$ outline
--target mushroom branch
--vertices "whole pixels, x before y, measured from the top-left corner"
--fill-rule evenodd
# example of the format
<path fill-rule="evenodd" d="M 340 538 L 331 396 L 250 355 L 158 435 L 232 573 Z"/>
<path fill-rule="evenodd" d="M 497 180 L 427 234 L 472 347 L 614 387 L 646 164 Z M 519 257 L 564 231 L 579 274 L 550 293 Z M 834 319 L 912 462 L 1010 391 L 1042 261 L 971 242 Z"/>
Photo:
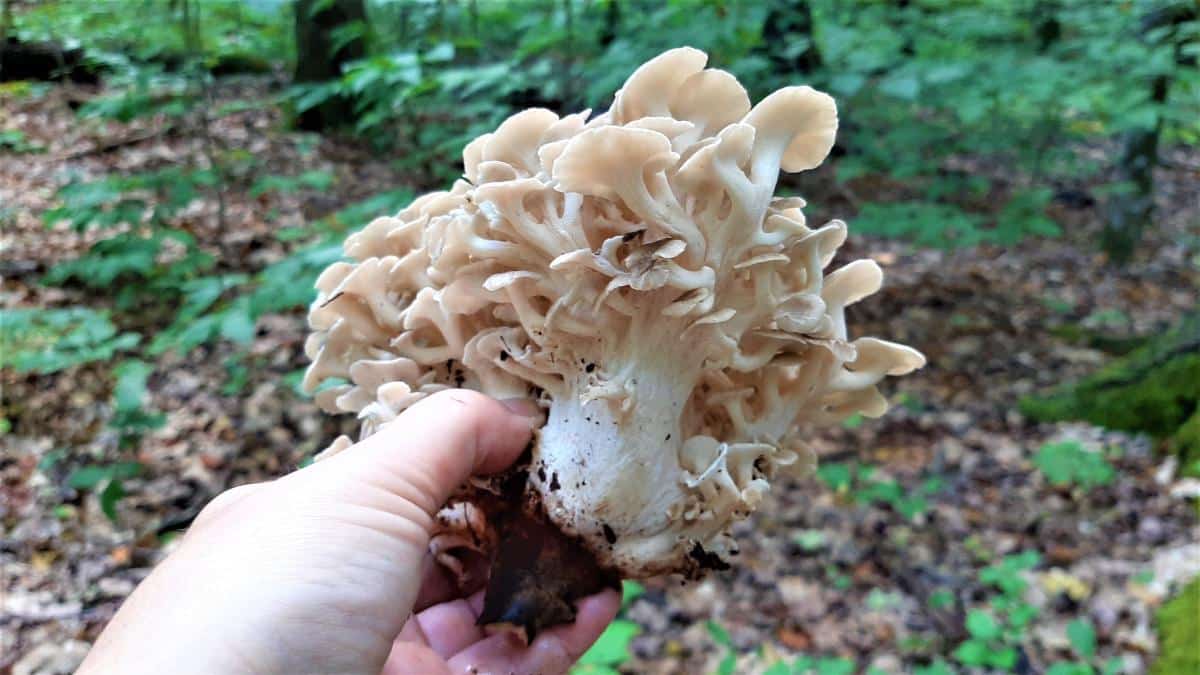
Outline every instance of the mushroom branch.
<path fill-rule="evenodd" d="M 437 558 L 464 577 L 463 551 L 471 549 L 492 559 L 489 619 L 520 624 L 529 633 L 552 622 L 571 620 L 571 601 L 589 589 L 554 578 L 534 579 L 504 565 L 540 566 L 537 554 L 579 559 L 608 575 L 633 578 L 725 568 L 736 547 L 728 527 L 753 512 L 780 471 L 810 468 L 815 460 L 803 441 L 805 432 L 857 413 L 878 417 L 888 405 L 875 386 L 887 375 L 903 375 L 923 365 L 924 356 L 909 347 L 870 337 L 849 339 L 844 308 L 878 290 L 883 277 L 877 264 L 863 259 L 823 274 L 848 232 L 840 220 L 814 228 L 805 221 L 803 199 L 774 196 L 779 171 L 805 171 L 820 165 L 834 143 L 838 116 L 833 98 L 805 86 L 783 88 L 754 105 L 732 74 L 705 68 L 707 56 L 693 48 L 668 51 L 635 70 L 606 113 L 560 116 L 541 108 L 517 113 L 464 148 L 464 176 L 449 191 L 424 195 L 396 216 L 377 219 L 345 241 L 347 261 L 334 264 L 319 277 L 306 353 L 313 359 L 304 383 L 312 390 L 333 377 L 345 382 L 316 393 L 324 410 L 357 413 L 366 437 L 421 398 L 446 387 L 467 387 L 500 398 L 531 397 L 545 409 L 545 422 L 518 477 L 467 486 L 439 519 L 446 529 L 432 543 Z M 531 559 L 503 549 L 505 540 L 536 549 Z M 541 590 L 496 588 L 518 577 Z"/>

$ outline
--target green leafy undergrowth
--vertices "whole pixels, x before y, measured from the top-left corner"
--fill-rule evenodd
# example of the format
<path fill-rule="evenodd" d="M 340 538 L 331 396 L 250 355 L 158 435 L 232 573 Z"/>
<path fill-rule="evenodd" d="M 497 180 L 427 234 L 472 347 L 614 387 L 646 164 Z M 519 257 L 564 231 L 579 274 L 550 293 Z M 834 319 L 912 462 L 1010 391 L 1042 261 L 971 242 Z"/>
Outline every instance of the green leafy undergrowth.
<path fill-rule="evenodd" d="M 98 496 L 102 511 L 113 522 L 117 521 L 117 503 L 127 495 L 123 481 L 139 476 L 145 468 L 138 462 L 118 462 L 106 464 L 92 464 L 81 467 L 72 472 L 66 482 L 72 489 L 95 492 Z"/>
<path fill-rule="evenodd" d="M 45 148 L 37 143 L 30 141 L 22 131 L 13 129 L 0 131 L 0 152 L 9 152 L 17 154 L 34 154 L 44 152 Z"/>
<path fill-rule="evenodd" d="M 82 47 L 90 62 L 111 72 L 126 68 L 154 65 L 173 70 L 188 60 L 198 59 L 212 72 L 263 72 L 274 63 L 287 63 L 294 50 L 292 39 L 291 2 L 264 2 L 241 0 L 191 0 L 184 2 L 145 1 L 132 8 L 124 2 L 96 2 L 92 0 L 49 0 L 15 8 L 13 30 L 17 37 L 27 40 L 52 40 Z"/>
<path fill-rule="evenodd" d="M 183 283 L 210 268 L 214 262 L 213 256 L 202 250 L 194 235 L 175 221 L 180 212 L 217 183 L 216 173 L 209 169 L 198 170 L 170 167 L 136 174 L 110 176 L 94 180 L 70 182 L 58 191 L 59 205 L 44 212 L 43 220 L 49 225 L 65 222 L 79 233 L 93 228 L 117 232 L 95 243 L 84 256 L 57 264 L 43 277 L 44 284 L 59 285 L 75 282 L 91 288 L 113 291 L 119 307 L 137 305 L 139 298 L 151 296 L 161 300 L 163 295 L 174 295 Z"/>
<path fill-rule="evenodd" d="M 0 311 L 0 367 L 12 368 L 18 372 L 52 373 L 74 366 L 90 362 L 111 360 L 116 354 L 135 348 L 141 340 L 140 335 L 130 332 L 121 332 L 110 320 L 107 312 L 80 307 L 63 309 L 16 309 Z"/>
<path fill-rule="evenodd" d="M 765 675 L 851 675 L 856 672 L 856 663 L 853 659 L 835 656 L 816 656 L 801 654 L 792 659 L 777 659 L 767 663 L 761 648 L 748 656 L 754 666 L 747 666 L 746 671 L 761 672 Z M 723 654 L 715 672 L 716 675 L 733 675 L 739 672 L 737 663 L 738 653 L 727 629 L 714 620 L 706 621 L 705 626 L 711 638 Z M 869 671 L 869 675 L 875 675 L 875 671 Z"/>
<path fill-rule="evenodd" d="M 1112 483 L 1116 475 L 1114 468 L 1101 453 L 1088 451 L 1077 440 L 1043 444 L 1034 458 L 1034 463 L 1052 484 L 1060 486 L 1075 485 L 1087 489 Z"/>
<path fill-rule="evenodd" d="M 996 563 L 980 570 L 979 582 L 994 592 L 986 607 L 970 608 L 966 614 L 965 625 L 968 639 L 959 644 L 952 654 L 962 666 L 1010 671 L 1018 664 L 1018 647 L 1024 639 L 1027 630 L 1038 614 L 1037 608 L 1024 600 L 1024 593 L 1028 586 L 1025 575 L 1040 563 L 1040 555 L 1035 551 L 1027 551 L 1006 556 Z"/>
<path fill-rule="evenodd" d="M 1089 619 L 1080 617 L 1070 622 L 1067 627 L 1066 632 L 1074 654 L 1078 660 L 1053 663 L 1046 670 L 1047 675 L 1119 675 L 1125 671 L 1123 659 L 1115 657 L 1097 667 L 1093 666 L 1097 651 L 1097 636 L 1095 628 Z"/>
<path fill-rule="evenodd" d="M 119 363 L 114 370 L 116 377 L 112 395 L 112 412 L 108 426 L 117 432 L 119 449 L 128 450 L 135 447 L 146 433 L 161 427 L 165 421 L 164 413 L 145 407 L 148 395 L 147 382 L 154 369 L 152 365 L 135 358 Z M 115 523 L 117 519 L 117 503 L 126 496 L 125 481 L 142 475 L 145 466 L 135 461 L 113 461 L 87 464 L 72 471 L 65 480 L 72 489 L 94 492 L 98 497 L 102 512 Z M 52 454 L 43 460 L 43 468 L 47 468 L 60 459 L 57 454 Z"/>
<path fill-rule="evenodd" d="M 876 467 L 852 461 L 848 462 L 831 462 L 820 465 L 817 470 L 817 477 L 835 492 L 848 494 L 858 504 L 885 504 L 910 521 L 929 510 L 929 498 L 940 492 L 943 486 L 943 480 L 936 476 L 925 478 L 918 487 L 908 491 L 895 480 L 883 474 Z"/>
<path fill-rule="evenodd" d="M 136 445 L 144 434 L 160 427 L 166 422 L 164 413 L 145 408 L 144 404 L 147 397 L 147 382 L 154 369 L 152 365 L 140 360 L 132 359 L 123 362 L 115 368 L 116 381 L 113 392 L 113 414 L 108 425 L 118 431 L 121 448 L 127 448 Z"/>

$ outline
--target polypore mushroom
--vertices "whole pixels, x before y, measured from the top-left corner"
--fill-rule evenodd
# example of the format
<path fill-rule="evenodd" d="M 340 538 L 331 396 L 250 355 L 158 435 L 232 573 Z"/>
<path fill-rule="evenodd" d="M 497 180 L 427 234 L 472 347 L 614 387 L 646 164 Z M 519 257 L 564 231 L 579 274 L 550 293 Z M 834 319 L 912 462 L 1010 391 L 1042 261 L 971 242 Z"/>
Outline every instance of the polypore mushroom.
<path fill-rule="evenodd" d="M 463 491 L 475 511 L 451 504 L 435 546 L 440 559 L 461 541 L 476 547 L 496 539 L 480 535 L 480 512 L 519 530 L 528 527 L 495 512 L 515 509 L 540 522 L 599 569 L 628 579 L 725 567 L 736 547 L 728 527 L 753 512 L 779 470 L 813 463 L 802 434 L 814 425 L 831 424 L 855 413 L 877 417 L 887 406 L 875 385 L 886 375 L 903 375 L 925 363 L 912 348 L 872 338 L 848 338 L 844 308 L 880 288 L 881 270 L 871 260 L 858 260 L 824 277 L 823 270 L 847 235 L 843 222 L 808 228 L 798 199 L 774 197 L 779 170 L 800 171 L 818 166 L 833 145 L 838 120 L 833 99 L 808 87 L 787 87 L 751 107 L 746 92 L 730 74 L 706 68 L 702 51 L 673 49 L 641 66 L 626 82 L 609 111 L 586 122 L 587 112 L 562 118 L 542 108 L 518 113 L 464 149 L 464 176 L 449 191 L 425 195 L 394 217 L 379 218 L 345 242 L 350 262 L 336 263 L 320 276 L 306 352 L 313 360 L 304 383 L 312 389 L 331 377 L 347 381 L 317 395 L 326 411 L 357 413 L 367 436 L 420 398 L 447 387 L 467 387 L 499 398 L 531 397 L 545 408 L 546 419 L 525 469 L 501 487 Z M 513 581 L 553 589 L 534 598 L 494 587 L 536 559 L 502 551 L 495 556 L 486 618 L 523 623 L 530 632 L 550 622 L 569 620 L 572 598 L 589 589 L 551 579 Z"/>

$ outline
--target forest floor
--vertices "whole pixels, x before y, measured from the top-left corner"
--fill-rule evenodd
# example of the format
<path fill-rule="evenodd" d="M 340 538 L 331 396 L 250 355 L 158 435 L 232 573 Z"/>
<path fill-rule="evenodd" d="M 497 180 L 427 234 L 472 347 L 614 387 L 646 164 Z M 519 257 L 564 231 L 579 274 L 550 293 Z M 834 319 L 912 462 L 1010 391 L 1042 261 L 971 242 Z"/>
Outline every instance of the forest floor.
<path fill-rule="evenodd" d="M 779 658 L 805 654 L 852 659 L 860 667 L 900 673 L 950 654 L 968 638 L 967 611 L 1006 601 L 1031 606 L 1028 627 L 1014 619 L 987 649 L 1016 648 L 1016 672 L 1040 672 L 1056 661 L 1074 660 L 1067 626 L 1078 618 L 1089 618 L 1098 636 L 1093 665 L 1123 658 L 1119 672 L 1144 672 L 1156 652 L 1154 609 L 1186 579 L 1200 572 L 1200 532 L 1195 501 L 1200 485 L 1159 454 L 1155 440 L 1073 423 L 1033 424 L 1016 412 L 1019 397 L 1088 373 L 1109 357 L 1078 338 L 1090 330 L 1152 336 L 1195 305 L 1200 273 L 1187 242 L 1200 220 L 1196 153 L 1176 156 L 1158 172 L 1160 219 L 1133 265 L 1117 270 L 1094 253 L 1100 208 L 1076 201 L 1051 206 L 1063 237 L 947 252 L 852 235 L 840 258 L 873 257 L 887 272 L 884 291 L 850 310 L 852 330 L 917 346 L 930 358 L 927 368 L 885 386 L 895 408 L 886 416 L 813 433 L 824 468 L 818 475 L 781 481 L 758 513 L 735 529 L 742 547 L 737 566 L 700 582 L 652 579 L 625 614 L 643 628 L 622 671 L 634 673 L 712 672 L 727 652 L 713 640 L 708 620 L 728 630 L 740 672 L 759 672 Z M 172 548 L 178 528 L 214 495 L 231 486 L 281 476 L 354 423 L 330 418 L 293 389 L 294 373 L 304 367 L 304 312 L 263 318 L 249 347 L 220 343 L 158 358 L 150 380 L 151 408 L 166 412 L 166 425 L 147 436 L 133 455 L 120 450 L 110 428 L 112 376 L 102 362 L 43 376 L 3 372 L 3 416 L 10 425 L 0 444 L 0 672 L 68 673 L 137 582 Z M 96 237 L 40 221 L 56 190 L 75 175 L 92 177 L 192 162 L 203 140 L 152 119 L 126 124 L 79 120 L 73 110 L 91 91 L 57 86 L 38 98 L 0 101 L 0 130 L 18 128 L 44 152 L 0 155 L 0 217 L 4 218 L 1 307 L 109 306 L 112 298 L 83 288 L 53 288 L 37 282 L 50 265 L 83 252 Z M 268 172 L 292 175 L 315 168 L 335 175 L 332 189 L 251 197 L 236 179 L 226 192 L 228 228 L 218 231 L 212 195 L 197 200 L 181 216 L 213 251 L 237 253 L 221 264 L 249 272 L 286 254 L 274 235 L 376 192 L 421 185 L 360 144 L 281 132 L 277 111 L 260 109 L 223 117 L 214 129 L 225 144 L 256 155 Z M 1094 487 L 1053 485 L 1033 461 L 1045 446 L 1078 448 L 1115 468 L 1115 480 Z M 67 477 L 79 465 L 118 459 L 141 462 L 143 474 L 125 481 L 115 523 L 103 515 L 97 495 L 69 487 Z M 810 222 L 848 213 L 845 197 L 820 170 L 798 185 L 812 204 Z M 231 386 L 226 361 L 244 351 L 244 381 Z M 123 316 L 122 327 L 137 328 L 138 316 Z"/>

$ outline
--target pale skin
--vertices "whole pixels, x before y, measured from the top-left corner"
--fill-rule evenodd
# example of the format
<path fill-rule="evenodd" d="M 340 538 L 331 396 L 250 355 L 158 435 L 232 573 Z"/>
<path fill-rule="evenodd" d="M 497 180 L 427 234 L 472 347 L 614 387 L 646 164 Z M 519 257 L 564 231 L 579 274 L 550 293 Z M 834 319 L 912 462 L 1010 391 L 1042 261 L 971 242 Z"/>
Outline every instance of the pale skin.
<path fill-rule="evenodd" d="M 220 495 L 201 512 L 177 549 L 135 590 L 103 632 L 78 673 L 85 675 L 108 673 L 288 673 L 409 674 L 478 673 L 555 675 L 566 672 L 607 626 L 619 607 L 619 595 L 611 590 L 580 601 L 575 623 L 547 630 L 528 646 L 509 633 L 489 634 L 474 623 L 482 605 L 482 591 L 464 594 L 429 557 L 428 546 L 437 510 L 468 476 L 495 473 L 512 464 L 530 440 L 532 423 L 525 402 L 500 403 L 473 391 L 451 390 L 424 399 L 374 435 L 335 456 L 274 481 L 235 488 Z"/>

